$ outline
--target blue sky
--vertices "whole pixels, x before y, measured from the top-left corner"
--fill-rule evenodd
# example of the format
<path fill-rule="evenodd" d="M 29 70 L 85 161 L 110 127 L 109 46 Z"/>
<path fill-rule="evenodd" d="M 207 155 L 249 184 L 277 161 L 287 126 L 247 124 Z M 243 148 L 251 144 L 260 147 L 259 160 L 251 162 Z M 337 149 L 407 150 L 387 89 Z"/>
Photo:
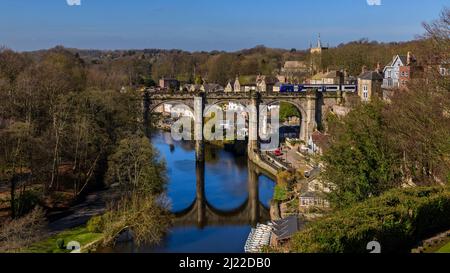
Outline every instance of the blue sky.
<path fill-rule="evenodd" d="M 193 51 L 198 50 L 226 50 L 231 51 L 263 44 L 270 47 L 303 49 L 309 47 L 310 42 L 315 42 L 318 33 L 321 33 L 323 41 L 333 46 L 341 43 L 366 37 L 371 40 L 388 41 L 401 41 L 413 39 L 416 35 L 424 33 L 420 23 L 437 18 L 444 5 L 449 6 L 448 0 L 382 0 L 382 6 L 369 6 L 365 0 L 81 0 L 81 6 L 69 6 L 65 0 L 0 0 L 0 44 L 21 51 L 48 48 L 58 45 L 70 47 L 104 49 L 176 48 Z"/>

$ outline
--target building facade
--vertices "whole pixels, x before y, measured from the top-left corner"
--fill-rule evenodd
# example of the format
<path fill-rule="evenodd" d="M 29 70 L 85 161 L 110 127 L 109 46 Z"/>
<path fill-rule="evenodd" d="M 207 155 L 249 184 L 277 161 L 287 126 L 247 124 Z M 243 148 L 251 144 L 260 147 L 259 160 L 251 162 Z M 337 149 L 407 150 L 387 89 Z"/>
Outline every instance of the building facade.
<path fill-rule="evenodd" d="M 406 56 L 398 55 L 394 56 L 393 60 L 384 68 L 383 73 L 383 81 L 382 88 L 387 89 L 403 89 L 407 88 L 408 82 L 412 79 L 419 76 L 418 74 L 422 71 L 421 67 L 417 65 L 417 61 L 410 51 Z"/>
<path fill-rule="evenodd" d="M 333 70 L 333 71 L 322 72 L 318 73 L 312 77 L 309 81 L 310 84 L 331 84 L 329 85 L 343 84 L 344 82 L 344 73 L 340 71 Z"/>
<path fill-rule="evenodd" d="M 172 90 L 178 90 L 180 85 L 178 80 L 170 78 L 161 78 L 159 82 L 159 87 L 163 89 Z"/>
<path fill-rule="evenodd" d="M 383 97 L 382 85 L 383 83 L 383 75 L 377 71 L 366 71 L 359 75 L 358 80 L 358 95 L 361 99 L 361 101 L 366 102 L 370 101 L 374 96 L 381 98 Z"/>

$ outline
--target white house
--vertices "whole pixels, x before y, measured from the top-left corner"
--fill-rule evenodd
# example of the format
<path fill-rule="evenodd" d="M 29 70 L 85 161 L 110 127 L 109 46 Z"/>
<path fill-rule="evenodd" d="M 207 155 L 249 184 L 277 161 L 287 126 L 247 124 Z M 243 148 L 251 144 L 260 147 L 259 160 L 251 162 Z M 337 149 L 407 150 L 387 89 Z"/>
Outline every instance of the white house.
<path fill-rule="evenodd" d="M 393 61 L 386 66 L 383 71 L 384 78 L 383 85 L 384 88 L 395 88 L 399 86 L 400 72 L 400 68 L 401 66 L 405 66 L 407 62 L 407 57 L 398 55 L 393 58 Z"/>
<path fill-rule="evenodd" d="M 308 183 L 306 192 L 300 195 L 299 205 L 300 211 L 306 212 L 310 207 L 322 208 L 329 208 L 330 206 L 329 201 L 325 198 L 327 193 L 331 192 L 330 188 L 318 179 L 315 179 Z"/>
<path fill-rule="evenodd" d="M 176 116 L 181 117 L 187 117 L 194 118 L 194 115 L 192 111 L 186 106 L 184 106 L 176 104 L 171 104 L 167 103 L 163 105 L 162 113 L 170 114 L 174 113 Z M 159 112 L 158 109 L 155 111 Z"/>
<path fill-rule="evenodd" d="M 394 88 L 398 88 L 404 86 L 409 79 L 412 78 L 412 73 L 416 70 L 411 68 L 417 68 L 416 60 L 412 53 L 408 52 L 407 56 L 398 55 L 394 56 L 393 60 L 385 67 L 383 71 L 383 75 L 384 79 L 382 87 L 388 89 Z"/>

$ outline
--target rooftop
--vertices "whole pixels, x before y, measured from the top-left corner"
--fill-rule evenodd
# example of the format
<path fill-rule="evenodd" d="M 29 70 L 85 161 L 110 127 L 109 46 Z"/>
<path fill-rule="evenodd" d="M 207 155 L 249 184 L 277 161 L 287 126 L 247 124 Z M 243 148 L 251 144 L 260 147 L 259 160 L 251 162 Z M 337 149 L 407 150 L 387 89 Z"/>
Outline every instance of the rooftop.
<path fill-rule="evenodd" d="M 278 240 L 282 240 L 291 238 L 299 229 L 298 220 L 296 216 L 292 216 L 281 220 L 273 221 L 273 229 L 272 233 L 276 235 Z"/>
<path fill-rule="evenodd" d="M 368 72 L 364 72 L 359 75 L 358 78 L 364 80 L 383 80 L 383 77 L 379 72 L 375 71 L 366 71 Z"/>

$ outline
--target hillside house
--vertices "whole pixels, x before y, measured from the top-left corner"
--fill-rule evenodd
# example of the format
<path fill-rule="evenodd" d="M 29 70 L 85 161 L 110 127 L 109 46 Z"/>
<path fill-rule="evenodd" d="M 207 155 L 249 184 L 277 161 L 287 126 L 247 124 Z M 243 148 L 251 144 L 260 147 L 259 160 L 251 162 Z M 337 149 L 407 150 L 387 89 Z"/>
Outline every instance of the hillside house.
<path fill-rule="evenodd" d="M 179 81 L 175 79 L 169 78 L 161 78 L 159 82 L 159 86 L 161 89 L 172 90 L 178 90 L 180 85 Z"/>
<path fill-rule="evenodd" d="M 383 73 L 383 81 L 382 88 L 387 89 L 402 89 L 407 88 L 407 84 L 411 79 L 419 77 L 419 74 L 423 71 L 422 67 L 418 65 L 416 59 L 411 52 L 408 52 L 406 56 L 400 55 L 396 55 L 390 63 L 384 68 Z"/>
<path fill-rule="evenodd" d="M 382 99 L 383 93 L 382 89 L 383 79 L 383 75 L 377 71 L 365 71 L 358 76 L 358 95 L 361 99 L 361 101 L 366 102 L 371 100 L 375 95 Z"/>
<path fill-rule="evenodd" d="M 310 84 L 328 84 L 332 85 L 343 84 L 344 82 L 344 73 L 340 71 L 334 70 L 330 71 L 325 72 L 327 73 L 322 72 L 318 73 L 312 77 L 309 81 Z"/>

